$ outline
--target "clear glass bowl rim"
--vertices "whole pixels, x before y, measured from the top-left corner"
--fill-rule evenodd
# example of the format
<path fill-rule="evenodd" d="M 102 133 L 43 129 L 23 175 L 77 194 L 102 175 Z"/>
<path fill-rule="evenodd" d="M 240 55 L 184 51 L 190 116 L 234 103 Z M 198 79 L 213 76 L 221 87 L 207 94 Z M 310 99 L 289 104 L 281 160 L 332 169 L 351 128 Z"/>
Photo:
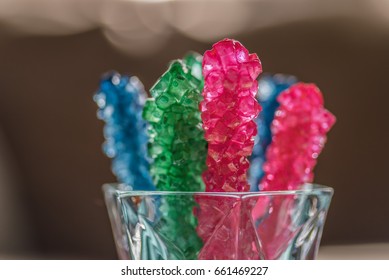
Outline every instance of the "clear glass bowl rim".
<path fill-rule="evenodd" d="M 239 198 L 244 197 L 274 196 L 285 195 L 303 195 L 326 194 L 332 196 L 334 192 L 333 188 L 327 186 L 314 183 L 305 183 L 302 188 L 295 190 L 264 191 L 252 192 L 194 192 L 172 191 L 150 191 L 128 190 L 123 190 L 118 188 L 121 186 L 125 186 L 125 184 L 115 183 L 107 183 L 102 186 L 104 193 L 110 192 L 121 198 L 137 196 L 157 196 L 185 195 L 192 196 L 194 195 L 199 196 L 216 196 L 235 197 Z"/>

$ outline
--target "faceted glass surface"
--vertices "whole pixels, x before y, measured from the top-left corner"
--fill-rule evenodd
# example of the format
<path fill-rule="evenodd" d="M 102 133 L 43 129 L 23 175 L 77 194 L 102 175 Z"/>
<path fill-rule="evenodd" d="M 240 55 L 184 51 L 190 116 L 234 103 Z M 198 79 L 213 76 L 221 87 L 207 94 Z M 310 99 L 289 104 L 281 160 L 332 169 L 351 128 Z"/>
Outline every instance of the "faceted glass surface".
<path fill-rule="evenodd" d="M 184 192 L 126 191 L 126 186 L 115 184 L 108 184 L 103 187 L 118 253 L 120 259 L 144 260 L 157 259 L 243 259 L 259 260 L 264 259 L 281 259 L 300 260 L 316 258 L 323 228 L 333 192 L 332 188 L 316 185 L 306 184 L 298 190 L 291 191 L 218 193 L 214 192 Z M 192 207 L 193 216 L 183 215 L 177 215 L 177 221 L 173 222 L 164 216 L 168 209 L 174 208 L 176 213 L 188 212 L 187 207 Z M 192 250 L 201 247 L 199 251 Z"/>

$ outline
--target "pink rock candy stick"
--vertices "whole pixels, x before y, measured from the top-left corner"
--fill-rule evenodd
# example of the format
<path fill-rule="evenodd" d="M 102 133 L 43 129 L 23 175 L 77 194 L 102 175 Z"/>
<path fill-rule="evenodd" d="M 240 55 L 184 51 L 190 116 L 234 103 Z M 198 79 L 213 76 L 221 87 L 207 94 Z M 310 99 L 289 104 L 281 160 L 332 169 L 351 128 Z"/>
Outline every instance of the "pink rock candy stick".
<path fill-rule="evenodd" d="M 290 190 L 298 189 L 302 184 L 313 181 L 313 169 L 326 141 L 326 135 L 335 122 L 335 117 L 328 111 L 324 107 L 322 94 L 318 88 L 313 84 L 298 83 L 282 93 L 278 98 L 280 105 L 272 124 L 272 129 L 273 138 L 266 155 L 267 160 L 264 165 L 265 175 L 260 185 L 261 189 L 265 191 Z M 290 199 L 282 199 L 276 196 L 270 201 L 258 200 L 252 212 L 253 220 L 258 220 L 262 217 L 267 216 L 259 226 L 257 230 L 258 236 L 261 241 L 263 254 L 266 259 L 277 259 L 300 230 L 299 225 L 293 224 L 292 216 L 298 214 L 293 212 L 293 198 L 291 194 Z"/>
<path fill-rule="evenodd" d="M 249 54 L 246 48 L 237 41 L 226 39 L 213 45 L 212 50 L 205 52 L 203 59 L 203 74 L 205 81 L 203 93 L 204 100 L 200 103 L 201 115 L 205 134 L 205 138 L 208 142 L 207 169 L 203 174 L 203 178 L 207 192 L 234 192 L 249 191 L 249 186 L 246 176 L 249 165 L 247 158 L 251 154 L 257 129 L 253 120 L 260 112 L 260 106 L 255 98 L 258 88 L 257 77 L 262 71 L 261 64 L 256 54 Z M 246 205 L 242 200 L 231 197 L 224 198 L 208 196 L 199 196 L 197 200 L 199 204 L 198 223 L 197 232 L 205 244 L 199 255 L 199 259 L 248 259 L 257 258 L 258 254 L 255 242 L 255 228 L 251 221 L 251 209 L 253 205 Z"/>
<path fill-rule="evenodd" d="M 246 176 L 249 165 L 247 158 L 252 152 L 254 137 L 257 133 L 256 123 L 252 120 L 260 113 L 260 106 L 255 98 L 258 88 L 257 77 L 263 71 L 257 54 L 249 54 L 247 49 L 237 41 L 226 39 L 213 45 L 212 50 L 206 51 L 203 58 L 203 74 L 205 81 L 203 93 L 204 100 L 200 104 L 201 114 L 205 136 L 208 143 L 208 152 L 206 164 L 208 168 L 202 176 L 206 186 L 206 191 L 222 192 L 227 191 L 249 191 L 249 186 Z"/>
<path fill-rule="evenodd" d="M 318 88 L 313 84 L 298 83 L 282 93 L 278 98 L 280 105 L 272 124 L 272 130 L 273 138 L 266 155 L 267 160 L 264 165 L 265 176 L 261 183 L 261 189 L 274 191 L 277 190 L 295 190 L 304 183 L 313 181 L 313 169 L 317 163 L 317 158 L 322 150 L 326 141 L 326 135 L 333 125 L 336 119 L 330 112 L 325 109 L 322 94 Z"/>

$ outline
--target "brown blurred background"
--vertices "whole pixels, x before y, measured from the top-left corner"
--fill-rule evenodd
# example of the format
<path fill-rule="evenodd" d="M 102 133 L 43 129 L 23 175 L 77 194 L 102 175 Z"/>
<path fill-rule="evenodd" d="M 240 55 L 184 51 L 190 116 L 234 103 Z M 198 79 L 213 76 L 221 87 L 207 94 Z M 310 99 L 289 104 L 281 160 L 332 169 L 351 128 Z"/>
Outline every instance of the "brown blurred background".
<path fill-rule="evenodd" d="M 239 40 L 252 52 L 257 52 L 262 61 L 265 72 L 295 74 L 301 81 L 314 82 L 323 90 L 327 108 L 335 114 L 338 120 L 331 133 L 316 170 L 316 182 L 334 187 L 335 193 L 322 239 L 322 245 L 389 242 L 389 226 L 387 219 L 389 212 L 389 186 L 386 178 L 388 166 L 388 135 L 389 15 L 389 4 L 385 1 L 346 1 L 350 6 L 332 1 L 324 7 L 317 1 L 297 1 L 293 10 L 283 1 L 240 2 L 247 6 L 244 13 L 235 7 L 237 1 L 227 1 L 231 5 L 211 4 L 215 17 L 211 18 L 206 6 L 186 1 L 152 1 L 142 8 L 127 5 L 122 10 L 123 1 L 80 1 L 77 5 L 72 0 L 61 9 L 45 1 L 36 1 L 34 6 L 24 1 L 16 1 L 18 6 L 0 0 L 0 120 L 0 257 L 103 259 L 117 258 L 101 188 L 103 183 L 116 181 L 110 170 L 110 162 L 101 151 L 103 122 L 96 120 L 96 106 L 91 98 L 98 85 L 101 74 L 111 69 L 138 76 L 148 90 L 165 69 L 169 60 L 182 57 L 189 49 L 202 53 L 221 37 L 232 37 Z M 105 10 L 110 17 L 100 16 Z M 64 1 L 55 0 L 58 6 Z M 134 20 L 134 9 L 138 12 Z"/>

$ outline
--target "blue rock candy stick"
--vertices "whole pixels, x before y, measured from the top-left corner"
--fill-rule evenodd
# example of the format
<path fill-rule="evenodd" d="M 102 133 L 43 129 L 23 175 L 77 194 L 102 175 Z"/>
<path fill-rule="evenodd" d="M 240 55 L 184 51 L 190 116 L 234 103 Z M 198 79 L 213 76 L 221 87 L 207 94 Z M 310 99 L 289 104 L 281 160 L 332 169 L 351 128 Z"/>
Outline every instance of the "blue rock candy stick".
<path fill-rule="evenodd" d="M 274 75 L 264 74 L 259 80 L 258 86 L 259 88 L 257 98 L 262 108 L 262 110 L 256 120 L 258 131 L 258 133 L 256 137 L 252 155 L 250 159 L 249 177 L 250 191 L 259 191 L 259 183 L 264 174 L 262 167 L 266 159 L 265 157 L 266 149 L 272 140 L 271 129 L 270 131 L 271 124 L 274 118 L 274 115 L 279 105 L 277 98 L 280 93 L 288 88 L 298 81 L 294 76 L 278 74 Z"/>
<path fill-rule="evenodd" d="M 146 147 L 148 138 L 146 132 L 147 124 L 142 117 L 142 112 L 145 101 L 147 97 L 142 84 L 137 77 L 133 77 L 123 76 L 115 72 L 109 72 L 102 76 L 99 91 L 94 95 L 94 100 L 97 104 L 99 108 L 98 113 L 98 118 L 102 119 L 105 123 L 104 134 L 106 140 L 103 146 L 104 153 L 110 158 L 112 158 L 112 171 L 117 177 L 118 181 L 125 184 L 135 190 L 154 190 L 155 188 L 149 174 L 149 161 Z"/>

